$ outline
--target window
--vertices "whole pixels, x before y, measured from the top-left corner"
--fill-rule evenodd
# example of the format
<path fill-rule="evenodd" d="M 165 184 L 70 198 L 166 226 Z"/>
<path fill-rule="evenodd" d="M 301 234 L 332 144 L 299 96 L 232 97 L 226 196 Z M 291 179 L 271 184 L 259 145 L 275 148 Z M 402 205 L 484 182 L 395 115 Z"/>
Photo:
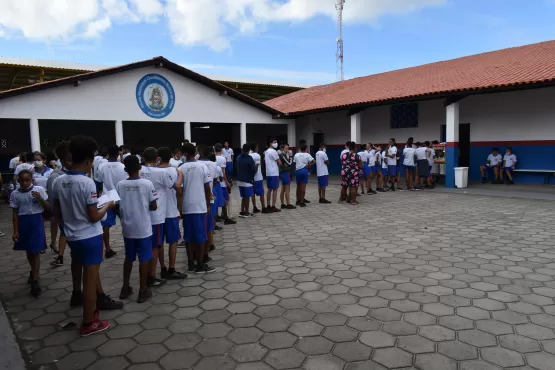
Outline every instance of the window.
<path fill-rule="evenodd" d="M 390 123 L 391 129 L 410 128 L 418 127 L 418 103 L 410 103 L 408 104 L 399 104 L 391 106 Z"/>

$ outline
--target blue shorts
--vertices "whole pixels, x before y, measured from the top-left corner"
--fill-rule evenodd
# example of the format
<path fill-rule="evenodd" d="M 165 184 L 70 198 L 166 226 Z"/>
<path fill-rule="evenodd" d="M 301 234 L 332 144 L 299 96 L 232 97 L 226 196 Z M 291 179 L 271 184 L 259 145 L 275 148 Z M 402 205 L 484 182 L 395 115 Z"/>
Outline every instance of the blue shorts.
<path fill-rule="evenodd" d="M 103 252 L 103 235 L 100 235 L 89 238 L 76 241 L 66 241 L 71 250 L 71 258 L 75 261 L 84 266 L 88 266 L 100 264 L 103 260 L 102 256 Z"/>
<path fill-rule="evenodd" d="M 264 189 L 264 185 L 263 180 L 259 180 L 254 182 L 253 191 L 254 191 L 254 195 L 261 196 L 262 196 L 265 194 Z"/>
<path fill-rule="evenodd" d="M 152 234 L 151 239 L 152 241 L 151 248 L 155 248 L 160 247 L 163 245 L 164 239 L 164 224 L 158 224 L 156 225 L 152 225 Z"/>
<path fill-rule="evenodd" d="M 281 172 L 279 177 L 283 186 L 290 185 L 291 183 L 291 175 L 289 171 L 285 172 Z"/>
<path fill-rule="evenodd" d="M 18 228 L 19 238 L 14 244 L 13 250 L 18 250 L 25 251 L 30 254 L 36 254 L 47 248 L 45 230 L 43 218 L 41 213 L 18 216 Z"/>
<path fill-rule="evenodd" d="M 215 227 L 215 219 L 214 219 L 217 214 L 218 208 L 216 204 L 215 203 L 211 203 L 210 206 L 210 214 L 207 218 L 207 222 L 206 224 L 207 228 L 207 232 L 211 232 L 214 231 Z"/>
<path fill-rule="evenodd" d="M 506 171 L 513 172 L 514 168 L 512 167 L 504 167 L 505 172 Z"/>
<path fill-rule="evenodd" d="M 240 196 L 242 198 L 250 198 L 255 195 L 254 194 L 253 187 L 251 186 L 249 187 L 239 186 Z"/>
<path fill-rule="evenodd" d="M 124 238 L 125 256 L 128 261 L 134 262 L 138 255 L 139 262 L 146 262 L 152 259 L 153 256 L 152 251 L 152 241 L 151 237 L 139 239 Z"/>
<path fill-rule="evenodd" d="M 120 217 L 119 213 L 117 210 L 113 209 L 108 209 L 106 213 L 106 219 L 100 222 L 103 227 L 111 227 L 116 225 L 116 216 Z"/>
<path fill-rule="evenodd" d="M 377 173 L 379 172 L 379 168 L 375 165 L 371 165 L 373 166 L 369 166 L 369 174 Z"/>
<path fill-rule="evenodd" d="M 226 162 L 226 174 L 228 177 L 232 177 L 233 173 L 233 167 L 234 169 L 233 162 Z"/>
<path fill-rule="evenodd" d="M 225 205 L 225 201 L 222 190 L 221 184 L 218 182 L 214 185 L 213 190 L 213 195 L 216 197 L 215 202 L 218 208 L 222 207 Z"/>
<path fill-rule="evenodd" d="M 183 222 L 184 236 L 184 241 L 188 243 L 201 244 L 207 241 L 207 215 L 203 213 L 204 214 L 186 214 L 182 215 Z"/>
<path fill-rule="evenodd" d="M 267 176 L 266 180 L 268 189 L 278 189 L 279 187 L 279 176 Z"/>
<path fill-rule="evenodd" d="M 414 172 L 416 171 L 416 166 L 410 166 L 406 165 L 403 167 L 408 170 Z"/>
<path fill-rule="evenodd" d="M 229 199 L 229 194 L 228 189 L 229 188 L 225 187 L 220 188 L 222 189 L 222 195 L 224 199 L 225 202 L 224 203 L 228 201 Z"/>
<path fill-rule="evenodd" d="M 166 243 L 171 244 L 176 243 L 181 239 L 181 235 L 179 227 L 179 217 L 174 217 L 176 218 L 166 218 L 164 225 L 164 235 Z"/>
<path fill-rule="evenodd" d="M 296 170 L 296 182 L 302 184 L 307 184 L 308 182 L 308 170 L 306 167 L 301 169 Z"/>
<path fill-rule="evenodd" d="M 432 171 L 432 167 L 434 166 L 428 166 L 428 175 L 430 178 Z"/>
<path fill-rule="evenodd" d="M 328 185 L 328 175 L 323 175 L 325 176 L 318 176 L 318 187 L 323 188 L 327 187 Z"/>
<path fill-rule="evenodd" d="M 395 165 L 388 165 L 388 176 L 396 176 L 397 172 L 397 166 Z"/>
<path fill-rule="evenodd" d="M 370 172 L 371 172 L 370 167 L 367 163 L 363 163 L 362 172 L 363 170 L 363 177 L 366 178 L 369 176 Z"/>
<path fill-rule="evenodd" d="M 388 176 L 388 170 L 387 168 L 383 168 L 382 166 L 381 171 L 383 176 Z"/>

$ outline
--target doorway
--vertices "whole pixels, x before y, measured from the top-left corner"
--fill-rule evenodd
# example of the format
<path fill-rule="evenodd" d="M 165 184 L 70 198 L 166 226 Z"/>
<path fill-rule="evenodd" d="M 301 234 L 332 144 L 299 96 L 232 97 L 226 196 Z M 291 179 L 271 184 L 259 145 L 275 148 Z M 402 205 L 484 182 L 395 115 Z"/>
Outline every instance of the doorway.
<path fill-rule="evenodd" d="M 459 149 L 459 161 L 458 166 L 463 167 L 469 167 L 470 163 L 470 123 L 460 123 L 459 126 L 459 141 L 458 145 Z M 440 142 L 446 142 L 446 125 L 441 125 L 440 138 Z"/>

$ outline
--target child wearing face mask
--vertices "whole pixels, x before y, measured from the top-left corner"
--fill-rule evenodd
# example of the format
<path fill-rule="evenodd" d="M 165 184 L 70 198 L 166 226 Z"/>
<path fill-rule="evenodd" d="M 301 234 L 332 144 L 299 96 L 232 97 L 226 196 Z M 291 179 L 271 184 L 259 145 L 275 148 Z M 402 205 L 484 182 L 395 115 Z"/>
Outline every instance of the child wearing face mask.
<path fill-rule="evenodd" d="M 36 152 L 34 155 L 34 162 L 33 181 L 34 185 L 39 186 L 45 188 L 49 177 L 53 173 L 52 169 L 46 166 L 46 156 L 44 153 Z"/>

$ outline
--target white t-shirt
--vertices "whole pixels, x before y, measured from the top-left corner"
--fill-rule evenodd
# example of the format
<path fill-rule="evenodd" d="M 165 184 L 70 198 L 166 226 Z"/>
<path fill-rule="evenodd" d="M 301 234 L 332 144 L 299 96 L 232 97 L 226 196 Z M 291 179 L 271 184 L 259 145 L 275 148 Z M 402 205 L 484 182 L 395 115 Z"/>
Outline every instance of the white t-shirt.
<path fill-rule="evenodd" d="M 357 153 L 358 156 L 359 154 L 360 159 L 363 164 L 367 164 L 368 162 L 368 152 L 365 150 Z"/>
<path fill-rule="evenodd" d="M 382 168 L 388 169 L 388 161 L 391 159 L 387 157 L 387 153 L 384 149 L 381 154 L 382 162 Z"/>
<path fill-rule="evenodd" d="M 169 166 L 174 168 L 177 169 L 183 162 L 182 160 L 178 160 L 174 158 L 171 158 L 169 161 Z"/>
<path fill-rule="evenodd" d="M 429 153 L 428 162 L 429 166 L 433 166 L 434 164 L 435 150 L 433 148 L 429 148 Z"/>
<path fill-rule="evenodd" d="M 303 169 L 307 167 L 309 163 L 310 163 L 315 160 L 314 159 L 311 154 L 304 152 L 298 152 L 300 153 L 296 153 L 294 157 L 294 161 L 296 165 L 296 170 L 298 170 Z"/>
<path fill-rule="evenodd" d="M 12 192 L 10 196 L 10 207 L 14 209 L 18 209 L 18 215 L 26 215 L 41 214 L 44 210 L 38 199 L 33 198 L 32 192 L 39 192 L 41 196 L 44 200 L 48 200 L 48 196 L 45 189 L 40 186 L 32 186 L 30 190 L 23 192 L 19 189 Z"/>
<path fill-rule="evenodd" d="M 416 159 L 419 160 L 427 160 L 427 150 L 429 150 L 425 147 L 420 147 L 415 150 Z"/>
<path fill-rule="evenodd" d="M 100 178 L 99 170 L 99 166 L 104 163 L 106 163 L 109 161 L 101 156 L 95 156 L 93 162 L 93 180 L 97 182 L 102 182 Z"/>
<path fill-rule="evenodd" d="M 208 168 L 209 174 L 212 180 L 219 178 L 219 174 L 218 171 L 219 167 L 216 164 L 216 163 L 209 160 L 204 160 L 199 162 L 203 164 Z M 212 181 L 209 184 L 211 192 L 213 191 L 213 186 L 214 182 Z M 214 203 L 214 200 L 212 200 L 211 203 Z"/>
<path fill-rule="evenodd" d="M 512 154 L 505 154 L 503 159 L 505 162 L 505 167 L 511 167 L 515 164 L 517 163 L 517 159 L 516 155 Z"/>
<path fill-rule="evenodd" d="M 413 166 L 416 164 L 415 163 L 414 159 L 416 150 L 414 148 L 410 147 L 405 147 L 403 150 L 403 155 L 404 159 L 403 160 L 403 164 L 406 166 Z"/>
<path fill-rule="evenodd" d="M 368 155 L 368 163 L 370 167 L 375 166 L 376 162 L 376 157 L 377 157 L 375 149 L 370 149 L 368 152 L 367 157 Z"/>
<path fill-rule="evenodd" d="M 9 168 L 10 170 L 14 170 L 17 166 L 19 163 L 19 161 L 20 157 L 18 156 L 13 158 L 12 158 L 9 163 Z"/>
<path fill-rule="evenodd" d="M 59 200 L 60 204 L 63 222 L 64 232 L 68 241 L 75 241 L 87 239 L 103 234 L 101 223 L 99 222 L 92 223 L 89 219 L 87 211 L 88 207 L 97 207 L 98 198 L 94 181 L 88 177 L 83 173 L 75 171 L 67 171 L 67 173 L 57 178 L 54 183 L 52 197 Z"/>
<path fill-rule="evenodd" d="M 329 175 L 328 167 L 326 163 L 324 162 L 329 160 L 327 155 L 325 151 L 321 150 L 319 150 L 316 154 L 316 158 L 317 176 L 324 176 Z"/>
<path fill-rule="evenodd" d="M 179 210 L 177 204 L 177 195 L 176 190 L 172 187 L 167 195 L 166 204 L 166 219 L 180 217 Z M 163 169 L 165 169 L 169 174 L 174 184 L 178 181 L 178 170 L 172 167 L 167 167 Z M 162 168 L 164 167 L 159 167 Z"/>
<path fill-rule="evenodd" d="M 53 172 L 53 170 L 47 167 L 46 166 L 44 173 L 40 173 L 35 170 L 33 173 L 33 182 L 35 186 L 46 188 L 46 185 L 48 181 L 48 179 Z"/>
<path fill-rule="evenodd" d="M 342 151 L 340 155 L 340 160 L 342 159 L 343 155 L 344 154 L 349 152 L 349 149 L 346 149 L 342 150 Z"/>
<path fill-rule="evenodd" d="M 153 185 L 150 181 L 138 178 L 121 180 L 116 186 L 116 190 L 120 198 L 119 204 L 122 229 L 122 233 L 125 238 L 138 239 L 143 239 L 152 236 L 151 215 L 150 204 L 159 198 Z"/>
<path fill-rule="evenodd" d="M 227 162 L 232 162 L 232 158 L 234 154 L 234 153 L 233 149 L 229 148 L 223 148 L 222 151 L 223 156 L 225 157 Z"/>
<path fill-rule="evenodd" d="M 110 161 L 101 164 L 98 169 L 98 177 L 103 184 L 103 189 L 105 193 L 115 189 L 117 184 L 121 181 L 127 179 L 128 175 L 125 170 L 125 166 L 120 162 L 114 161 Z"/>
<path fill-rule="evenodd" d="M 498 154 L 494 156 L 495 155 L 491 154 L 487 157 L 487 161 L 488 161 L 490 166 L 495 166 L 499 165 L 502 161 L 503 160 L 501 154 Z"/>
<path fill-rule="evenodd" d="M 165 168 L 161 168 L 146 166 L 143 165 L 138 175 L 142 178 L 151 181 L 158 195 L 157 210 L 151 212 L 151 225 L 158 225 L 164 223 L 166 218 L 167 198 L 174 195 L 171 191 L 175 183 L 169 173 Z"/>
<path fill-rule="evenodd" d="M 395 146 L 391 146 L 388 150 L 388 166 L 392 166 L 397 164 L 397 149 Z M 395 156 L 393 158 L 389 157 L 391 156 Z"/>
<path fill-rule="evenodd" d="M 255 152 L 251 152 L 250 155 L 253 159 L 257 167 L 257 171 L 254 177 L 254 181 L 262 181 L 263 179 L 261 161 L 261 155 Z"/>
<path fill-rule="evenodd" d="M 270 176 L 272 177 L 279 176 L 279 170 L 277 162 L 278 159 L 279 161 L 279 156 L 276 150 L 272 148 L 268 148 L 265 153 L 266 175 L 267 177 Z"/>
<path fill-rule="evenodd" d="M 225 157 L 223 155 L 219 155 L 217 156 L 216 157 L 216 164 L 220 167 L 222 171 L 222 176 L 226 169 L 226 165 L 227 161 Z M 227 187 L 227 182 L 226 184 L 225 178 L 224 180 L 220 182 L 222 187 L 225 188 Z"/>
<path fill-rule="evenodd" d="M 184 175 L 183 186 L 183 195 L 182 214 L 206 214 L 207 210 L 204 185 L 213 181 L 211 177 L 208 169 L 205 164 L 197 161 L 190 161 L 192 162 L 187 162 L 180 166 L 179 169 Z"/>

